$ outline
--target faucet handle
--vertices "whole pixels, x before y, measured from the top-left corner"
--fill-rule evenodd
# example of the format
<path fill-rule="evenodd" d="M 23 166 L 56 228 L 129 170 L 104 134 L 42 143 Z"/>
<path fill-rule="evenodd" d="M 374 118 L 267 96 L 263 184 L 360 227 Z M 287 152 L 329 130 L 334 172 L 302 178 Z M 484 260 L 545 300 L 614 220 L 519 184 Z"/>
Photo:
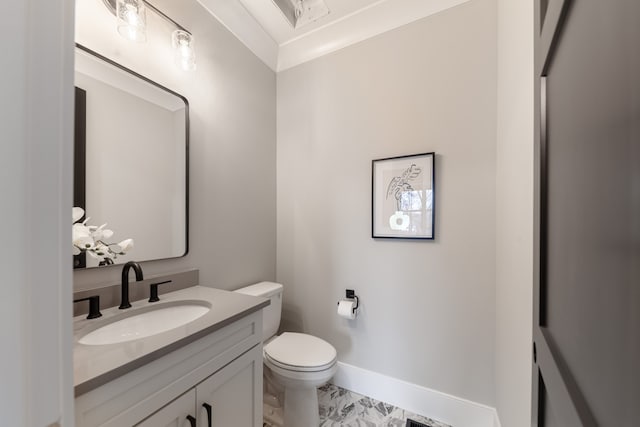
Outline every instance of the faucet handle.
<path fill-rule="evenodd" d="M 158 286 L 163 284 L 170 283 L 173 281 L 171 280 L 155 283 L 150 284 L 150 296 L 148 302 L 155 302 L 159 301 L 158 292 Z"/>
<path fill-rule="evenodd" d="M 99 295 L 94 295 L 96 296 L 92 296 L 75 300 L 73 302 L 75 303 L 83 301 L 89 301 L 89 313 L 86 319 L 92 319 L 101 317 L 100 308 Z"/>

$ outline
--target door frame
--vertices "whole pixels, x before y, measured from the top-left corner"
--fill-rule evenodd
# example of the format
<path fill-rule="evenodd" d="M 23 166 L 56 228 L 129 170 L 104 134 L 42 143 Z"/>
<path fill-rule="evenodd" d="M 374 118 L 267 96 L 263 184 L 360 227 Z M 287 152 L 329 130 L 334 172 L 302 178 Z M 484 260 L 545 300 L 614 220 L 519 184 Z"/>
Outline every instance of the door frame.
<path fill-rule="evenodd" d="M 4 425 L 27 426 L 73 426 L 73 361 L 71 241 L 71 220 L 73 152 L 73 77 L 74 0 L 35 1 L 23 0 L 4 4 L 6 16 L 12 17 L 0 29 L 0 35 L 12 45 L 11 54 L 0 57 L 3 73 L 0 111 L 3 118 L 3 141 L 0 145 L 0 168 L 3 178 L 0 182 L 0 194 L 2 198 L 4 230 L 0 259 L 2 265 L 4 298 L 0 302 L 0 328 L 4 340 L 1 371 L 3 396 L 0 405 Z"/>

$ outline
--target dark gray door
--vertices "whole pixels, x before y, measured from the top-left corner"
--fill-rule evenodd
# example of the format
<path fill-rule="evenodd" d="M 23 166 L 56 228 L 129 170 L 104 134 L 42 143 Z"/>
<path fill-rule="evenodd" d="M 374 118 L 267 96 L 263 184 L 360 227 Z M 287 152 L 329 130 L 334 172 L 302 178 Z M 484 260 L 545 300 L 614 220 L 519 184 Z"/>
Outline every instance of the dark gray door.
<path fill-rule="evenodd" d="M 535 0 L 536 4 L 536 203 L 536 253 L 534 307 L 533 426 L 587 426 L 640 427 L 640 0 Z"/>

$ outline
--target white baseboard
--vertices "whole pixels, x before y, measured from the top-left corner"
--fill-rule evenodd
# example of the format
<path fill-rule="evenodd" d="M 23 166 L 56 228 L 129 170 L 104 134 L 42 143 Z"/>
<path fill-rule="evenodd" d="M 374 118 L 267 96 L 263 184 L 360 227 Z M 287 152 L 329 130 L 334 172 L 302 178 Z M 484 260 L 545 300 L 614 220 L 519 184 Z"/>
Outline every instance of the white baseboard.
<path fill-rule="evenodd" d="M 494 410 L 494 427 L 501 427 L 501 423 L 498 415 L 497 410 Z"/>
<path fill-rule="evenodd" d="M 332 382 L 337 385 L 348 390 L 400 407 L 411 412 L 431 418 L 448 424 L 454 427 L 500 427 L 500 422 L 495 408 L 474 402 L 414 384 L 344 363 L 338 361 L 338 370 Z"/>

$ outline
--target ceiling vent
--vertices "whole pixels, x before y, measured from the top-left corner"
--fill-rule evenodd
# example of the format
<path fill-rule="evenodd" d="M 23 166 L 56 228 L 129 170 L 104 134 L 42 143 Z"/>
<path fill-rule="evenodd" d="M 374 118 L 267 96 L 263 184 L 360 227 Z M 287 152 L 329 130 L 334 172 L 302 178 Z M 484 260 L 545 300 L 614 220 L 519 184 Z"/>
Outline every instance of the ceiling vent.
<path fill-rule="evenodd" d="M 329 15 L 330 11 L 328 7 L 323 0 L 273 0 L 276 5 L 282 12 L 285 17 L 294 29 L 297 29 L 328 15 Z"/>

